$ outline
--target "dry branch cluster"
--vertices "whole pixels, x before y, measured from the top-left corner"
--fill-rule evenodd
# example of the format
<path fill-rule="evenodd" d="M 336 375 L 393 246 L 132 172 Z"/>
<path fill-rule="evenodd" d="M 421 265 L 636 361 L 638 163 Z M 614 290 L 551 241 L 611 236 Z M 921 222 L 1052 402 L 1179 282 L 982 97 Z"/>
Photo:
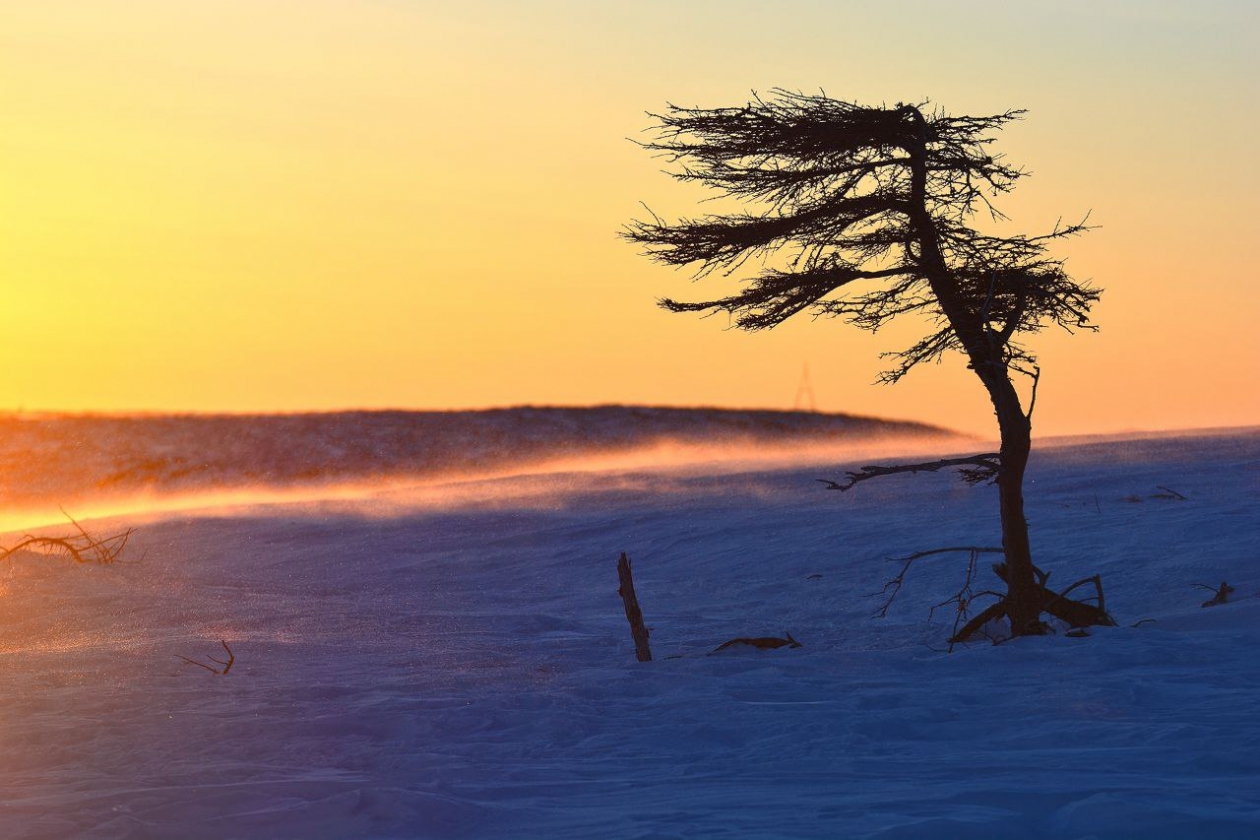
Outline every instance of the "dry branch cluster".
<path fill-rule="evenodd" d="M 135 529 L 128 529 L 120 533 L 102 538 L 93 537 L 72 517 L 66 514 L 76 533 L 63 537 L 36 536 L 28 534 L 12 546 L 0 549 L 0 562 L 25 549 L 43 554 L 64 556 L 80 563 L 110 564 L 119 558 Z"/>
<path fill-rule="evenodd" d="M 64 537 L 57 537 L 27 534 L 14 545 L 6 548 L 0 548 L 0 561 L 6 560 L 23 551 L 32 551 L 53 556 L 64 556 L 80 563 L 111 564 L 118 559 L 134 533 L 134 528 L 102 538 L 95 537 L 83 528 L 78 521 L 63 511 L 74 529 L 74 533 Z M 212 666 L 176 653 L 178 658 L 219 675 L 227 675 L 234 663 L 234 654 L 225 639 L 221 643 L 227 654 L 227 660 L 207 657 Z"/>

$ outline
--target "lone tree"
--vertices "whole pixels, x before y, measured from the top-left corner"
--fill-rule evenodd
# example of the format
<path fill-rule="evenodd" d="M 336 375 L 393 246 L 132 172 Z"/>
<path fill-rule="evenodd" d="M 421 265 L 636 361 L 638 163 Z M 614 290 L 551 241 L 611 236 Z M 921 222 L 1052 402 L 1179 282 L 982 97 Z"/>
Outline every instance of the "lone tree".
<path fill-rule="evenodd" d="M 991 399 L 1000 432 L 1000 452 L 920 464 L 868 467 L 828 486 L 842 490 L 879 475 L 959 467 L 968 482 L 996 481 L 999 489 L 1004 565 L 996 568 L 1007 584 L 1007 595 L 986 614 L 1008 616 L 1014 636 L 1044 633 L 1041 613 L 1063 599 L 1045 588 L 1045 575 L 1032 563 L 1022 486 L 1031 446 L 1031 417 L 1039 372 L 1033 354 L 1017 340 L 1048 325 L 1092 329 L 1087 316 L 1100 291 L 1071 278 L 1047 250 L 1048 243 L 1086 231 L 1084 221 L 1037 236 L 985 235 L 972 226 L 977 215 L 1004 219 L 990 199 L 1011 190 L 1023 173 L 989 150 L 994 133 L 1022 115 L 1022 110 L 981 117 L 951 117 L 924 104 L 869 107 L 815 95 L 776 90 L 741 107 L 707 109 L 670 106 L 664 114 L 654 114 L 654 139 L 640 145 L 669 159 L 675 179 L 699 183 L 750 206 L 746 211 L 666 222 L 658 217 L 631 223 L 623 235 L 660 263 L 693 267 L 697 280 L 715 272 L 742 277 L 742 290 L 732 296 L 697 302 L 660 301 L 671 312 L 727 312 L 739 328 L 754 331 L 771 328 L 800 312 L 840 318 L 874 332 L 899 315 L 919 315 L 928 326 L 927 334 L 907 349 L 889 354 L 896 362 L 880 379 L 893 384 L 915 367 L 954 350 L 962 352 Z M 1011 376 L 1025 374 L 1032 384 L 1026 410 Z M 1111 623 L 1102 609 L 1070 602 L 1093 611 L 1094 623 Z"/>

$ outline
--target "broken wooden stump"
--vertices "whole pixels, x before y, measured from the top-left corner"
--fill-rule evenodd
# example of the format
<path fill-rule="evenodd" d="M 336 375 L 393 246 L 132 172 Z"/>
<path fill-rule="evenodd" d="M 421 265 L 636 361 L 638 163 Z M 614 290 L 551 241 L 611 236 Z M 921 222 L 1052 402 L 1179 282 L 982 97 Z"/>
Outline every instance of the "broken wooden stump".
<path fill-rule="evenodd" d="M 630 625 L 636 651 L 637 661 L 646 662 L 652 659 L 648 640 L 649 632 L 645 624 L 634 587 L 630 561 L 626 553 L 622 551 L 618 563 L 619 587 L 618 592 L 623 600 L 626 616 Z"/>

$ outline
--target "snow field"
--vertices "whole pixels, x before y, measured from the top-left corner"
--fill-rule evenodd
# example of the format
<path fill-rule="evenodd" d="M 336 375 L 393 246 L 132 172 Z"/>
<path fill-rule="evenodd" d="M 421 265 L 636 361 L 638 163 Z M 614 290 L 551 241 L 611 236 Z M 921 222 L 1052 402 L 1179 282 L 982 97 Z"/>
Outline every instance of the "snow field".
<path fill-rule="evenodd" d="M 886 558 L 946 544 L 998 544 L 995 492 L 942 476 L 881 478 L 841 495 L 814 483 L 860 463 L 727 472 L 700 469 L 523 476 L 464 485 L 455 504 L 408 504 L 396 495 L 335 504 L 276 505 L 164 515 L 141 523 L 127 562 L 100 568 L 20 556 L 0 571 L 0 681 L 8 702 L 0 724 L 0 833 L 7 837 L 505 837 L 1242 838 L 1260 833 L 1260 576 L 1257 572 L 1260 435 L 1230 435 L 1081 443 L 1039 449 L 1027 489 L 1035 557 L 1060 587 L 1098 571 L 1120 627 L 942 652 L 953 615 L 928 610 L 960 586 L 965 554 L 920 561 L 886 619 L 873 618 L 881 585 L 897 570 Z M 637 664 L 617 590 L 616 557 L 628 551 L 657 659 Z M 790 633 L 804 648 L 705 654 L 729 638 Z M 218 656 L 226 638 L 237 656 L 231 674 L 219 677 L 176 658 Z M 1233 603 L 1202 610 L 1201 603 L 1223 579 L 1238 587 Z M 983 556 L 977 589 L 994 581 Z M 1160 484 L 1187 497 L 1161 500 Z"/>

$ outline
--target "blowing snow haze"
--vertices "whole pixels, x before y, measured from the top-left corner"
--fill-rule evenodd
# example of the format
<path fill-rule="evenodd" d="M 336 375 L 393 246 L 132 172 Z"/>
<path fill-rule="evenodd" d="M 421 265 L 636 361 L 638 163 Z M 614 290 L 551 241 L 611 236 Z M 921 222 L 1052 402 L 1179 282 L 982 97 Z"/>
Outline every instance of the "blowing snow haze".
<path fill-rule="evenodd" d="M 10 416 L 0 419 L 0 501 L 9 513 L 8 528 L 61 519 L 58 505 L 77 516 L 195 505 L 200 500 L 248 502 L 313 493 L 324 499 L 335 491 L 353 495 L 383 486 L 546 471 L 578 471 L 600 467 L 645 468 L 714 461 L 789 460 L 808 452 L 897 447 L 913 449 L 963 440 L 946 430 L 922 424 L 836 414 L 742 410 L 607 406 L 590 408 L 525 407 L 477 411 L 391 411 L 269 415 L 184 415 L 126 416 L 64 415 Z"/>

